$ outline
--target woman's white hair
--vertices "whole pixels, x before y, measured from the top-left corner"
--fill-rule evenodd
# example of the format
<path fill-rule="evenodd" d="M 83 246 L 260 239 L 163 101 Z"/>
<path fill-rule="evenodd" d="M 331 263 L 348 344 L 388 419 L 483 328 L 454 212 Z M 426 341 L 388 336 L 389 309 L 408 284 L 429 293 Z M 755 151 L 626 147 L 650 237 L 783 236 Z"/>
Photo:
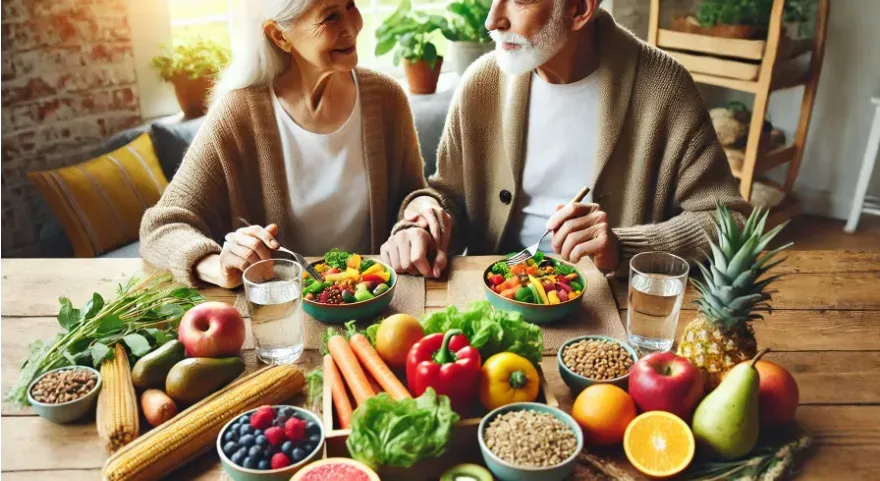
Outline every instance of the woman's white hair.
<path fill-rule="evenodd" d="M 253 86 L 268 86 L 289 67 L 290 55 L 281 49 L 265 34 L 263 26 L 268 21 L 275 21 L 282 29 L 288 27 L 317 0 L 246 0 L 242 2 L 244 20 L 240 32 L 233 40 L 233 54 L 231 63 L 221 74 L 211 95 L 211 104 L 216 102 L 232 91 Z"/>

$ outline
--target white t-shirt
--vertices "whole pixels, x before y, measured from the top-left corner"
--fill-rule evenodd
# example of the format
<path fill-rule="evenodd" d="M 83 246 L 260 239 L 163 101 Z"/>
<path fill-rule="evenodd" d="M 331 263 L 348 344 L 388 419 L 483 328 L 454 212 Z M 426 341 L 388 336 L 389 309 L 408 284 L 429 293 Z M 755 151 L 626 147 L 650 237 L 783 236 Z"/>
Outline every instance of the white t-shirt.
<path fill-rule="evenodd" d="M 537 241 L 546 229 L 546 222 L 555 211 L 556 204 L 566 204 L 585 186 L 592 187 L 596 173 L 596 162 L 599 95 L 597 72 L 572 84 L 551 84 L 543 80 L 537 73 L 533 73 L 531 81 L 526 141 L 524 148 L 524 162 L 520 192 L 511 230 L 513 240 L 518 241 L 521 246 L 528 246 Z M 539 248 L 547 252 L 552 252 L 551 235 L 547 235 Z M 589 195 L 584 201 L 591 200 Z"/>
<path fill-rule="evenodd" d="M 286 113 L 272 88 L 272 100 L 281 140 L 290 205 L 293 244 L 288 247 L 303 255 L 320 256 L 333 247 L 349 252 L 370 253 L 370 220 L 368 179 L 364 157 L 362 119 L 357 77 L 353 74 L 358 92 L 350 117 L 342 127 L 330 134 L 317 134 L 302 128 Z"/>

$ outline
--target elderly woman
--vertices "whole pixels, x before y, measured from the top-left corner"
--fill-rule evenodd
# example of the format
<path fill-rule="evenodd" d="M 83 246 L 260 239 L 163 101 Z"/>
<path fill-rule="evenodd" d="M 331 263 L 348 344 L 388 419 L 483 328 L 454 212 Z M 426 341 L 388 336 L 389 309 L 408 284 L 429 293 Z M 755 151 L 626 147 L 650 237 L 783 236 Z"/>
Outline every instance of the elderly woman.
<path fill-rule="evenodd" d="M 425 186 L 419 147 L 407 98 L 398 83 L 375 72 L 357 67 L 356 41 L 364 22 L 353 0 L 261 0 L 247 3 L 249 10 L 256 13 L 248 40 L 254 43 L 236 55 L 218 85 L 208 117 L 186 155 L 184 162 L 157 205 L 146 212 L 141 225 L 142 257 L 153 265 L 171 271 L 178 280 L 191 285 L 201 281 L 227 288 L 240 286 L 243 271 L 251 264 L 270 257 L 281 245 L 305 255 L 320 255 L 332 248 L 376 254 L 391 232 L 401 203 L 407 194 Z M 420 228 L 417 223 L 400 224 L 386 245 L 418 261 L 420 273 L 434 274 L 425 259 L 434 245 L 428 229 Z M 414 262 L 407 265 L 417 274 Z"/>

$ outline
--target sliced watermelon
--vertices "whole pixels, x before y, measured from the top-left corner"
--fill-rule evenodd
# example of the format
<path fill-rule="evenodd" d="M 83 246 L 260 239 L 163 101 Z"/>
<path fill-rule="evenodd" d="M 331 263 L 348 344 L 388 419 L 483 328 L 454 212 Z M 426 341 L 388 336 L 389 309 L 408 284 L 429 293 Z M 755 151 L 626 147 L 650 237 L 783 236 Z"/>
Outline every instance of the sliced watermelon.
<path fill-rule="evenodd" d="M 355 460 L 347 458 L 328 458 L 307 465 L 297 472 L 290 481 L 381 481 L 376 473 L 364 464 Z"/>

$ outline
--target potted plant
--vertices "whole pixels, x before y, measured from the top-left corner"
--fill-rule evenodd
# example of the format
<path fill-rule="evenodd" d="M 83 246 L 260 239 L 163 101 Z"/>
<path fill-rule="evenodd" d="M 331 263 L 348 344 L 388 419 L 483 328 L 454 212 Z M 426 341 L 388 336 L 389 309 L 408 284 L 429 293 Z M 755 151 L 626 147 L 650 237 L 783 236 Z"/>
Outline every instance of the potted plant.
<path fill-rule="evenodd" d="M 447 8 L 449 12 L 449 19 L 447 27 L 442 29 L 443 35 L 450 41 L 449 48 L 449 56 L 457 73 L 461 76 L 469 65 L 482 55 L 493 50 L 494 45 L 485 24 L 491 5 L 491 0 L 461 0 L 449 4 Z"/>
<path fill-rule="evenodd" d="M 680 16 L 675 18 L 673 28 L 677 30 L 720 37 L 748 39 L 758 39 L 766 35 L 766 31 L 769 23 L 773 0 L 702 0 L 693 16 Z M 785 22 L 798 22 L 806 20 L 809 12 L 815 4 L 817 0 L 786 0 L 784 7 Z"/>
<path fill-rule="evenodd" d="M 230 60 L 230 50 L 213 40 L 199 36 L 189 36 L 164 47 L 164 53 L 152 59 L 151 65 L 158 70 L 162 79 L 172 83 L 180 106 L 186 118 L 195 118 L 204 114 L 207 107 L 207 98 L 218 74 Z"/>
<path fill-rule="evenodd" d="M 418 94 L 431 94 L 435 92 L 443 59 L 438 53 L 436 46 L 429 39 L 430 34 L 447 26 L 447 21 L 443 17 L 412 11 L 410 0 L 403 0 L 395 12 L 383 22 L 376 32 L 377 44 L 375 51 L 376 56 L 382 56 L 395 49 L 393 60 L 396 67 L 402 60 L 411 93 Z"/>

